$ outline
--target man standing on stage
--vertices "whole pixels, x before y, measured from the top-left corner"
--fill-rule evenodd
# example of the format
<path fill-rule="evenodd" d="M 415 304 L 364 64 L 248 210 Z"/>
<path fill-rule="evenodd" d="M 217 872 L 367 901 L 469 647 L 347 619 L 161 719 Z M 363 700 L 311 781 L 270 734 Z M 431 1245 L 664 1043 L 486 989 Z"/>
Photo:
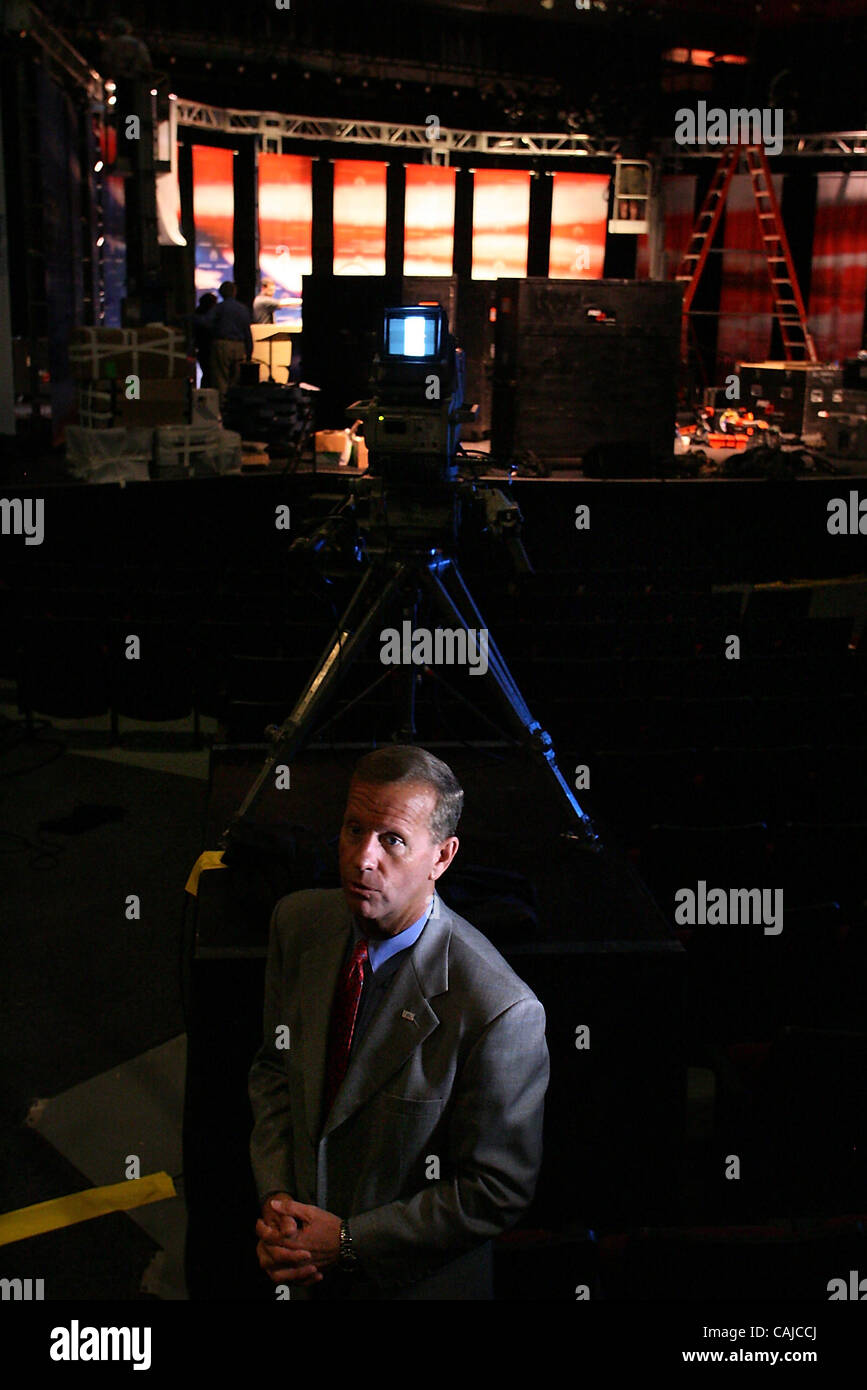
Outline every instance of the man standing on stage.
<path fill-rule="evenodd" d="M 229 388 L 238 383 L 240 363 L 251 358 L 253 349 L 249 309 L 237 300 L 235 282 L 225 282 L 219 287 L 222 301 L 212 312 L 213 334 L 211 356 L 211 362 L 214 385 L 220 394 L 220 409 L 224 407 L 226 394 Z"/>
<path fill-rule="evenodd" d="M 289 298 L 279 299 L 274 298 L 276 286 L 274 280 L 266 277 L 262 282 L 261 292 L 253 299 L 253 306 L 252 323 L 257 324 L 274 324 L 274 309 L 292 307 L 297 301 Z"/>

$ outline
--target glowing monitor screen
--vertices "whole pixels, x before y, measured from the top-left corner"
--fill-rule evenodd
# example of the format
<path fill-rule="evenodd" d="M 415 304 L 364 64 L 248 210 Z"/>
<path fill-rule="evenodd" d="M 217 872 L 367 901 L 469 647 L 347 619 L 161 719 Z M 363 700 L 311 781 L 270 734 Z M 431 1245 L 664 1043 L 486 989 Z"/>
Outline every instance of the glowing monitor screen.
<path fill-rule="evenodd" d="M 420 309 L 416 311 L 387 311 L 385 318 L 385 352 L 391 358 L 401 357 L 409 359 L 437 359 L 440 345 L 440 310 Z"/>

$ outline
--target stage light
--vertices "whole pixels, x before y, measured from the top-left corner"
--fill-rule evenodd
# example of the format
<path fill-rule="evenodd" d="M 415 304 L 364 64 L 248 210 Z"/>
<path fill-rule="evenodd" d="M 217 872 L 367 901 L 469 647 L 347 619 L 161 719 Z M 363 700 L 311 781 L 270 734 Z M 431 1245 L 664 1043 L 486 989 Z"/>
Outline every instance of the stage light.
<path fill-rule="evenodd" d="M 105 239 L 103 235 L 97 238 L 96 245 L 98 247 L 103 247 Z"/>
<path fill-rule="evenodd" d="M 107 80 L 104 84 L 105 90 L 110 93 L 116 91 L 116 83 L 112 80 Z"/>
<path fill-rule="evenodd" d="M 150 89 L 150 95 L 152 96 L 156 96 L 157 94 L 157 89 L 153 88 L 154 89 Z"/>
<path fill-rule="evenodd" d="M 112 106 L 118 101 L 115 95 L 112 95 L 108 97 L 107 105 Z"/>
<path fill-rule="evenodd" d="M 103 170 L 104 166 L 104 162 L 100 159 L 95 163 L 94 168 L 94 173 L 99 173 Z"/>
<path fill-rule="evenodd" d="M 175 93 L 170 93 L 168 97 L 169 101 L 174 101 L 178 99 Z"/>

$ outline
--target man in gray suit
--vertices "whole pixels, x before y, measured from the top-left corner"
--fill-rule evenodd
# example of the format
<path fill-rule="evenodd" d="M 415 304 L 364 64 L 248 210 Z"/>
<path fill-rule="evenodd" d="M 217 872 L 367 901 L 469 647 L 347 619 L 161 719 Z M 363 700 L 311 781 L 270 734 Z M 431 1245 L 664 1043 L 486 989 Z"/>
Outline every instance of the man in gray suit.
<path fill-rule="evenodd" d="M 491 1239 L 515 1222 L 533 1198 L 541 1158 L 542 1118 L 549 1071 L 543 1007 L 488 940 L 440 900 L 434 885 L 455 857 L 463 792 L 449 766 L 419 747 L 389 746 L 362 757 L 353 772 L 339 844 L 341 889 L 301 891 L 280 899 L 273 911 L 266 976 L 263 1045 L 251 1066 L 249 1087 L 254 1119 L 250 1156 L 262 1210 L 257 1226 L 259 1265 L 294 1298 L 381 1299 L 491 1299 Z"/>

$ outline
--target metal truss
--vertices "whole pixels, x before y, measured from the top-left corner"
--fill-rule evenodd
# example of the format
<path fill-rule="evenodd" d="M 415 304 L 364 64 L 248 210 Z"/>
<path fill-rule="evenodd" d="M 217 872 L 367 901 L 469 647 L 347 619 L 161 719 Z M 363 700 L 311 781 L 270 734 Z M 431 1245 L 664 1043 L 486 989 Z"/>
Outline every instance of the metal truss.
<path fill-rule="evenodd" d="M 622 139 L 616 136 L 598 137 L 572 132 L 543 133 L 520 131 L 469 131 L 438 126 L 435 140 L 430 127 L 397 123 L 328 118 L 220 108 L 178 98 L 178 124 L 219 133 L 255 135 L 262 139 L 262 148 L 279 151 L 281 139 L 367 145 L 404 150 L 425 150 L 433 162 L 447 162 L 452 152 L 518 157 L 590 157 L 613 158 L 621 153 Z M 867 130 L 784 136 L 780 157 L 855 157 L 867 155 Z M 673 140 L 656 141 L 653 153 L 662 160 L 719 159 L 718 145 L 681 146 Z"/>
<path fill-rule="evenodd" d="M 103 79 L 61 33 L 53 27 L 34 4 L 7 5 L 3 17 L 3 23 L 6 30 L 16 28 L 21 36 L 27 36 L 39 45 L 48 58 L 66 73 L 77 87 L 83 90 L 93 102 L 101 102 L 104 98 Z"/>
<path fill-rule="evenodd" d="M 431 163 L 447 164 L 452 153 L 495 155 L 502 157 L 592 157 L 612 159 L 621 154 L 622 138 L 615 136 L 598 137 L 574 132 L 476 131 L 460 130 L 437 125 L 435 139 L 431 126 L 306 116 L 222 108 L 178 98 L 177 123 L 204 131 L 258 136 L 263 150 L 279 151 L 282 139 L 425 151 Z M 4 12 L 3 27 L 28 34 L 98 107 L 104 100 L 103 79 L 29 0 L 19 0 Z M 867 130 L 785 136 L 779 157 L 856 158 L 867 155 Z M 664 162 L 720 158 L 718 145 L 685 146 L 668 139 L 653 142 L 653 157 Z"/>
<path fill-rule="evenodd" d="M 772 158 L 796 157 L 855 157 L 867 155 L 867 130 L 857 131 L 834 132 L 805 135 L 784 135 L 780 153 Z M 657 141 L 656 152 L 664 159 L 693 159 L 698 158 L 719 160 L 721 151 L 720 145 L 705 145 L 690 147 L 678 144 L 673 140 Z"/>
<path fill-rule="evenodd" d="M 599 138 L 572 132 L 538 133 L 507 131 L 466 131 L 437 126 L 435 139 L 432 127 L 397 123 L 287 115 L 272 112 L 228 110 L 177 98 L 178 123 L 198 129 L 229 134 L 252 134 L 261 137 L 264 150 L 284 138 L 342 144 L 359 144 L 407 150 L 425 150 L 433 159 L 455 153 L 489 154 L 523 157 L 593 156 L 610 158 L 620 152 L 621 140 L 617 137 Z"/>

